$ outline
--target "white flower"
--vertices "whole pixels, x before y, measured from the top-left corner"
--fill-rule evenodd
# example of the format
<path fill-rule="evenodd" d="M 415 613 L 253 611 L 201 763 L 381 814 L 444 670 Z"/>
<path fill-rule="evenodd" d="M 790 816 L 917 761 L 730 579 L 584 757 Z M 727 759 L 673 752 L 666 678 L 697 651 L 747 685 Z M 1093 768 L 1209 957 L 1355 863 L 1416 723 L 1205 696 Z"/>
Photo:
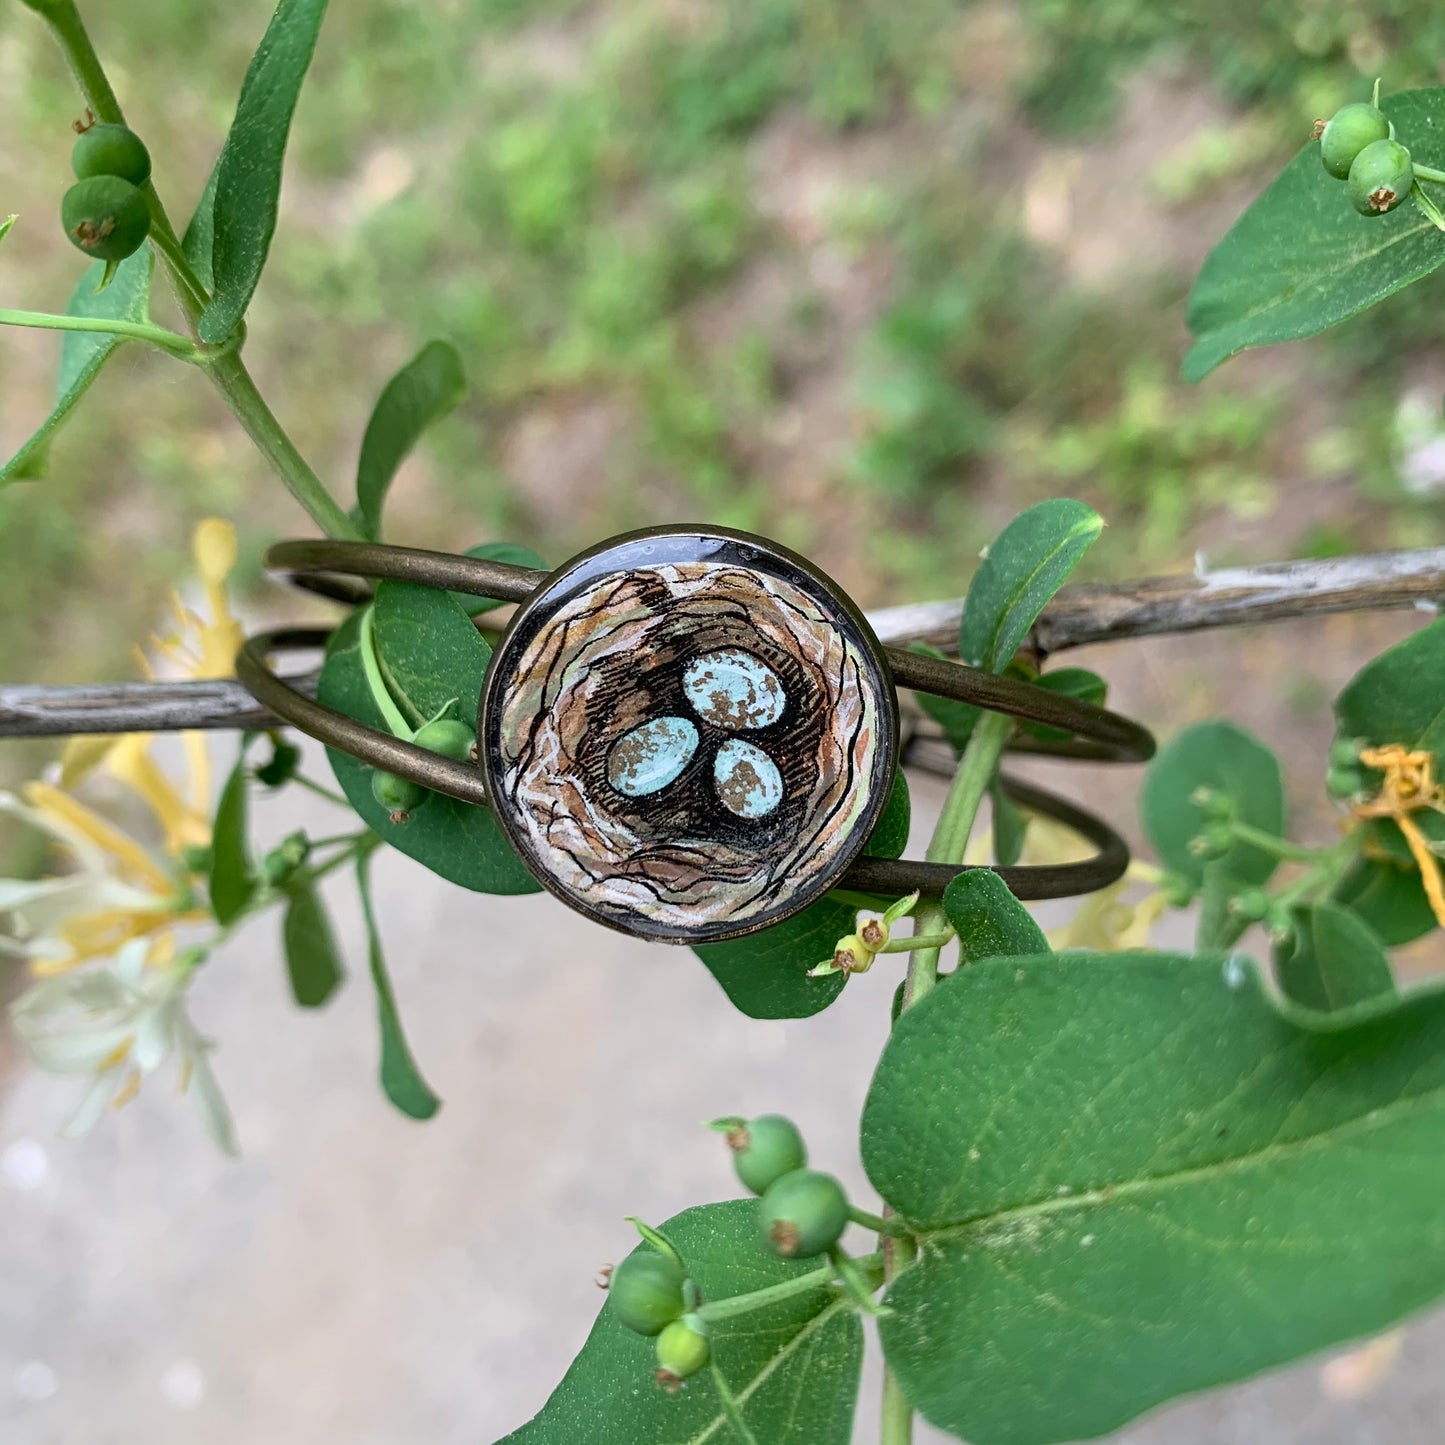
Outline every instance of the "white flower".
<path fill-rule="evenodd" d="M 134 1097 L 144 1077 L 158 1070 L 173 1054 L 180 1060 L 180 1090 L 192 1092 L 209 1133 L 226 1153 L 236 1153 L 232 1121 L 206 1056 L 210 1047 L 185 1012 L 185 992 L 201 955 L 194 953 L 168 958 L 169 949 L 143 937 L 126 942 L 107 965 L 40 978 L 10 1006 L 13 1027 L 39 1068 L 56 1074 L 89 1076 L 90 1084 L 61 1133 L 66 1137 L 79 1137 L 93 1130 L 108 1104 L 119 1107 Z"/>

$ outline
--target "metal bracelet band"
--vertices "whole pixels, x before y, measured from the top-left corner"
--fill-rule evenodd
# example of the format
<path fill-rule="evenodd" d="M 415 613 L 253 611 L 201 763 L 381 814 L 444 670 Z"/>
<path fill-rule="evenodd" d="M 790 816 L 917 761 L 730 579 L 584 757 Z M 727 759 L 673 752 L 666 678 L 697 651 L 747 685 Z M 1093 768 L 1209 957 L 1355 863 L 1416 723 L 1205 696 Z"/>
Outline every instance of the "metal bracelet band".
<path fill-rule="evenodd" d="M 289 628 L 258 634 L 247 640 L 236 660 L 237 677 L 265 708 L 304 733 L 372 765 L 409 778 L 430 789 L 477 806 L 490 806 L 482 773 L 476 765 L 452 760 L 361 723 L 303 694 L 272 669 L 267 658 L 274 652 L 324 647 L 331 633 L 323 629 Z M 1036 900 L 1074 896 L 1106 887 L 1121 878 L 1130 861 L 1127 845 L 1102 819 L 1045 790 L 1006 777 L 1003 788 L 1022 805 L 1062 823 L 1098 847 L 1097 855 L 1081 862 L 1059 865 L 993 868 L 1019 899 Z M 862 856 L 851 862 L 837 886 L 862 893 L 897 897 L 917 890 L 930 897 L 940 896 L 952 878 L 976 865 L 957 866 Z"/>
<path fill-rule="evenodd" d="M 1023 681 L 994 674 L 953 661 L 889 646 L 884 651 L 896 685 L 1074 733 L 1068 741 L 1021 737 L 1011 742 L 1011 750 L 1101 762 L 1144 762 L 1154 755 L 1155 743 L 1148 729 L 1110 710 Z M 280 542 L 267 551 L 265 565 L 291 574 L 298 583 L 340 601 L 361 602 L 362 594 L 327 584 L 330 576 L 399 580 L 502 601 L 523 602 L 552 575 L 547 572 L 483 559 L 419 549 L 318 539 Z"/>

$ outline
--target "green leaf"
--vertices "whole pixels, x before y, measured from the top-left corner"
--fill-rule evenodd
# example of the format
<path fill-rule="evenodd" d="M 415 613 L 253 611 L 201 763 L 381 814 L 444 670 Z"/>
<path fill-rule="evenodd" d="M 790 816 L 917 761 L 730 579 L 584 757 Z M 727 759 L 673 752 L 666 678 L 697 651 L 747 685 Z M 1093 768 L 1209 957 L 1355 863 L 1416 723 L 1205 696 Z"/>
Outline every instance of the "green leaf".
<path fill-rule="evenodd" d="M 838 939 L 853 932 L 856 914 L 851 906 L 826 897 L 784 921 L 762 931 L 731 940 L 694 946 L 694 950 L 739 1010 L 752 1018 L 803 1018 L 819 1012 L 835 1000 L 848 979 L 844 972 L 819 978 L 806 978 L 808 970 L 833 955 Z"/>
<path fill-rule="evenodd" d="M 0 487 L 17 480 L 32 480 L 44 476 L 50 442 L 124 338 L 112 334 L 65 332 L 62 339 L 56 398 L 52 411 L 40 427 L 9 461 L 0 466 Z M 71 295 L 65 315 L 142 323 L 148 320 L 148 302 L 154 262 L 150 247 L 143 247 L 118 265 L 110 285 L 97 293 L 106 265 L 99 261 L 87 268 Z"/>
<path fill-rule="evenodd" d="M 224 786 L 218 804 L 213 826 L 211 871 L 209 881 L 209 894 L 213 914 L 222 925 L 227 925 L 242 913 L 254 893 L 257 881 L 249 850 L 249 780 L 244 743 L 241 754 Z"/>
<path fill-rule="evenodd" d="M 1445 1152 L 1445 996 L 1438 991 L 1325 1016 L 1274 1004 L 1242 957 L 1082 953 L 993 960 L 958 972 L 901 1016 L 885 1048 L 863 1112 L 862 1143 L 866 1172 L 885 1199 L 921 1234 L 919 1258 L 888 1290 L 893 1314 L 879 1323 L 886 1357 L 909 1399 L 934 1423 L 979 1445 L 1040 1445 L 1101 1435 L 1174 1396 L 1223 1383 L 1386 1327 L 1445 1293 Z"/>
<path fill-rule="evenodd" d="M 1070 499 L 1053 499 L 1033 505 L 1014 518 L 994 542 L 970 584 L 960 622 L 959 652 L 966 664 L 1000 673 L 1026 639 L 1033 623 L 1102 530 L 1104 522 L 1091 507 Z"/>
<path fill-rule="evenodd" d="M 491 542 L 468 548 L 464 555 L 481 559 L 502 562 L 512 565 L 546 571 L 546 565 L 540 555 L 524 545 L 510 542 Z M 481 598 L 470 594 L 452 592 L 453 596 L 469 615 L 473 617 L 507 604 L 501 600 Z"/>
<path fill-rule="evenodd" d="M 1437 619 L 1367 663 L 1345 687 L 1334 704 L 1340 736 L 1372 746 L 1398 744 L 1409 749 L 1422 749 L 1445 755 L 1445 618 Z"/>
<path fill-rule="evenodd" d="M 1043 673 L 1033 680 L 1037 686 L 1060 695 L 1102 706 L 1107 699 L 1107 683 L 1101 676 L 1085 668 L 1066 667 Z M 1034 722 L 1021 721 L 1020 725 L 1023 731 L 1042 739 L 1053 740 L 1065 740 L 1073 736 L 1069 731 Z"/>
<path fill-rule="evenodd" d="M 1244 348 L 1304 338 L 1334 326 L 1437 268 L 1445 259 L 1445 236 L 1412 205 L 1374 218 L 1355 213 L 1344 186 L 1324 171 L 1317 146 L 1309 144 L 1248 209 L 1208 256 L 1190 294 L 1187 322 L 1196 339 L 1184 362 L 1183 377 L 1195 382 Z M 1445 165 L 1445 89 L 1399 92 L 1381 104 L 1417 163 Z"/>
<path fill-rule="evenodd" d="M 381 1044 L 380 1081 L 384 1094 L 398 1110 L 412 1118 L 425 1121 L 435 1115 L 442 1102 L 424 1080 L 412 1056 L 403 1031 L 383 953 L 371 895 L 367 855 L 357 859 L 357 880 L 368 937 L 369 965 L 377 997 Z"/>
<path fill-rule="evenodd" d="M 490 650 L 461 609 L 446 592 L 386 580 L 377 586 L 374 617 L 378 650 L 389 675 L 406 696 L 413 723 L 419 723 L 455 698 L 459 717 L 473 718 Z M 382 839 L 446 879 L 477 892 L 524 895 L 539 889 L 511 849 L 490 810 L 434 793 L 413 811 L 408 822 L 394 825 L 371 791 L 372 768 L 342 751 L 327 750 L 335 776 L 355 811 Z M 368 689 L 359 651 L 359 619 L 354 615 L 332 637 L 318 682 L 318 698 L 324 704 L 385 732 L 385 723 Z"/>
<path fill-rule="evenodd" d="M 897 859 L 901 856 L 907 846 L 911 823 L 911 799 L 907 781 L 902 769 L 898 768 L 895 772 L 888 801 L 864 848 L 864 853 L 869 856 Z"/>
<path fill-rule="evenodd" d="M 1035 920 L 996 874 L 988 870 L 974 869 L 960 874 L 949 883 L 943 895 L 942 905 L 949 922 L 957 933 L 962 963 L 972 964 L 986 958 L 1021 956 L 1049 952 L 1047 939 Z"/>
<path fill-rule="evenodd" d="M 1232 799 L 1239 820 L 1271 834 L 1282 834 L 1285 823 L 1284 785 L 1279 763 L 1270 749 L 1246 732 L 1223 720 L 1198 723 L 1182 731 L 1161 750 L 1148 768 L 1141 793 L 1140 807 L 1144 830 L 1164 866 L 1200 885 L 1204 878 L 1204 861 L 1189 851 L 1189 842 L 1207 821 L 1201 807 L 1191 799 L 1197 789 L 1208 788 Z M 1237 844 L 1219 860 L 1222 872 L 1246 887 L 1264 883 L 1274 871 L 1278 860 L 1251 845 Z"/>
<path fill-rule="evenodd" d="M 182 239 L 182 252 L 208 293 L 214 286 L 213 256 L 215 227 L 215 199 L 219 175 L 219 160 L 210 173 Z"/>
<path fill-rule="evenodd" d="M 1288 999 L 1304 1008 L 1332 1012 L 1395 993 L 1389 960 L 1378 938 L 1358 917 L 1341 907 L 1325 902 L 1291 909 L 1292 934 L 1275 948 L 1275 965 L 1280 988 Z"/>
<path fill-rule="evenodd" d="M 315 1008 L 324 1004 L 343 980 L 344 970 L 328 913 L 314 885 L 310 882 L 288 889 L 288 901 L 283 923 L 283 942 L 290 984 L 295 1001 L 300 1007 Z"/>
<path fill-rule="evenodd" d="M 832 1289 L 826 1286 L 755 1312 L 714 1323 L 710 1337 L 714 1357 L 748 1429 L 761 1445 L 849 1445 L 862 1356 L 862 1327 L 854 1310 Z M 673 1396 L 654 1385 L 654 1342 L 628 1329 L 605 1306 L 579 1354 L 540 1413 L 498 1445 L 728 1445 L 741 1445 L 741 1437 L 728 1422 L 712 1378 L 704 1371 Z M 749 1199 L 692 1208 L 667 1221 L 662 1230 L 678 1249 L 705 1302 L 781 1284 L 817 1266 L 784 1262 L 761 1242 L 756 1201 Z"/>
<path fill-rule="evenodd" d="M 430 340 L 387 384 L 374 407 L 363 438 L 357 473 L 357 498 L 368 536 L 379 538 L 385 496 L 399 466 L 424 432 L 454 409 L 466 394 L 467 384 L 462 359 L 455 346 L 444 340 Z"/>
<path fill-rule="evenodd" d="M 215 345 L 229 337 L 246 312 L 260 278 L 276 226 L 285 150 L 292 117 L 327 7 L 326 0 L 280 0 L 248 69 L 234 118 L 216 166 L 213 255 L 213 298 L 201 316 L 198 329 L 201 340 Z"/>
<path fill-rule="evenodd" d="M 1353 861 L 1333 893 L 1334 900 L 1358 916 L 1375 934 L 1386 947 L 1399 947 L 1418 939 L 1433 930 L 1438 924 L 1413 861 L 1406 865 L 1391 860 L 1360 857 Z"/>
<path fill-rule="evenodd" d="M 1428 751 L 1435 755 L 1437 779 L 1445 759 L 1445 619 L 1437 619 L 1364 665 L 1336 699 L 1335 710 L 1340 736 L 1370 746 L 1401 745 L 1407 749 Z M 1366 917 L 1391 946 L 1420 936 L 1436 925 L 1417 868 L 1395 821 L 1378 819 L 1360 836 L 1406 864 L 1403 873 L 1386 859 L 1361 865 L 1343 887 L 1353 887 L 1359 896 L 1342 900 Z M 1445 847 L 1445 814 L 1423 808 L 1412 815 L 1427 841 L 1438 848 Z M 1359 893 L 1367 877 L 1373 885 L 1368 902 Z"/>

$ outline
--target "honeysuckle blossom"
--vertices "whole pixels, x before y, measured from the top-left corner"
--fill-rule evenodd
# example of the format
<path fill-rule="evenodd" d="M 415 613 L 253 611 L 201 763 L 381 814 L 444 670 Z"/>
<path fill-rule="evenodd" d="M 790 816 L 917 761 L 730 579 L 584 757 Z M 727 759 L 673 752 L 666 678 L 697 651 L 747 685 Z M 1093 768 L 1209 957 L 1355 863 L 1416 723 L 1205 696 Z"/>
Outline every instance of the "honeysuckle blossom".
<path fill-rule="evenodd" d="M 209 1047 L 185 1011 L 185 995 L 193 970 L 203 956 L 194 951 L 176 957 L 167 940 L 133 939 L 121 946 L 111 962 L 36 980 L 10 1007 L 14 1029 L 39 1068 L 51 1073 L 86 1077 L 89 1083 L 61 1132 L 64 1137 L 80 1137 L 94 1129 L 108 1106 L 119 1107 L 134 1097 L 143 1080 L 174 1056 L 178 1062 L 178 1087 L 193 1096 L 207 1130 L 224 1152 L 236 1153 L 232 1121 L 206 1057 Z"/>
<path fill-rule="evenodd" d="M 178 923 L 208 916 L 196 904 L 187 872 L 177 858 L 156 857 L 137 841 L 71 795 L 45 782 L 26 783 L 22 798 L 0 792 L 0 811 L 45 832 L 70 865 L 69 871 L 32 880 L 0 879 L 0 951 L 26 960 L 39 975 L 59 973 L 110 955 L 129 941 L 168 932 Z"/>
<path fill-rule="evenodd" d="M 172 1054 L 179 1057 L 182 1087 L 192 1089 L 213 1137 L 226 1149 L 234 1149 L 230 1122 L 205 1056 L 207 1047 L 184 1010 L 185 989 L 203 952 L 177 953 L 177 927 L 212 920 L 200 894 L 211 832 L 211 773 L 205 739 L 200 733 L 182 734 L 185 777 L 176 781 L 157 760 L 150 735 L 76 739 L 65 749 L 58 782 L 31 781 L 16 794 L 0 792 L 0 811 L 47 834 L 64 870 L 35 880 L 0 879 L 0 953 L 25 961 L 38 979 L 12 1006 L 13 1023 L 39 1068 L 62 1074 L 89 1074 L 92 1082 L 64 1132 L 73 1136 L 92 1128 L 108 1103 L 122 1104 Z M 209 519 L 196 529 L 192 549 L 206 596 L 206 618 L 188 609 L 172 594 L 178 632 L 152 641 L 155 652 L 185 677 L 228 677 L 243 634 L 226 601 L 225 582 L 236 560 L 236 539 L 229 524 Z M 149 815 L 146 841 L 119 827 L 75 794 L 97 772 L 120 784 Z M 148 658 L 140 657 L 145 675 L 156 675 Z"/>

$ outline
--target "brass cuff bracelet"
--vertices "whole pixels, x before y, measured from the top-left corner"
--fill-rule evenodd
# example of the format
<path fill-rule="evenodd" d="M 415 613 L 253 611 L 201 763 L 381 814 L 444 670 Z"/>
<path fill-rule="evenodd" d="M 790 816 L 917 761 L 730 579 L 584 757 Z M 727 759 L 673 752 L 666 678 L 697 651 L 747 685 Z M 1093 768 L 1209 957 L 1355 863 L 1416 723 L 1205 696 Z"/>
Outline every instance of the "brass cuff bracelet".
<path fill-rule="evenodd" d="M 727 529 L 699 525 L 653 529 L 608 540 L 549 572 L 456 555 L 367 543 L 292 540 L 272 547 L 265 562 L 310 589 L 351 604 L 365 603 L 370 591 L 347 578 L 392 579 L 520 605 L 496 645 L 481 692 L 475 763 L 454 761 L 345 716 L 296 690 L 269 665 L 273 652 L 325 646 L 326 631 L 288 628 L 250 638 L 237 660 L 237 676 L 265 708 L 331 747 L 467 803 L 490 807 L 525 866 L 546 889 L 594 920 L 644 938 L 692 944 L 766 929 L 838 887 L 872 895 L 939 894 L 961 867 L 863 856 L 902 759 L 897 686 L 1065 730 L 1069 739 L 1015 738 L 1015 750 L 1110 762 L 1144 762 L 1155 748 L 1147 729 L 1113 712 L 1026 682 L 880 644 L 859 608 L 811 563 L 773 542 Z M 1017 897 L 1036 900 L 1091 892 L 1118 880 L 1128 865 L 1128 847 L 1106 823 L 1048 792 L 1008 779 L 1004 788 L 1026 808 L 1056 819 L 1097 846 L 1096 856 L 1075 864 L 995 868 Z"/>

